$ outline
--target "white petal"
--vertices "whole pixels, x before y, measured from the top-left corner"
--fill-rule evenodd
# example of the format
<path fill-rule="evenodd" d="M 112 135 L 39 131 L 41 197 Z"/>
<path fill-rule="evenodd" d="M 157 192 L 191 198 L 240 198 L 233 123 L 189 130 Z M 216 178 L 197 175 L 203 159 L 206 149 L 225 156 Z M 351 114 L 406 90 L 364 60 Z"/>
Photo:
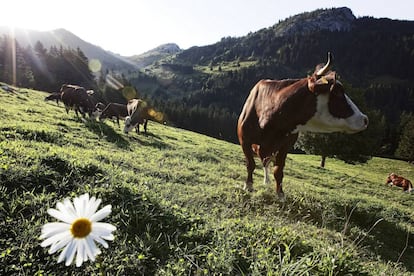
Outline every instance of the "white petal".
<path fill-rule="evenodd" d="M 104 240 L 98 236 L 93 235 L 93 233 L 91 233 L 90 236 L 96 241 L 104 246 L 104 248 L 108 248 L 108 243 Z"/>
<path fill-rule="evenodd" d="M 92 237 L 92 235 L 91 237 L 90 235 L 86 237 L 86 241 L 88 244 L 89 248 L 90 248 L 93 255 L 95 256 L 99 254 L 100 252 L 99 248 L 96 245 Z"/>
<path fill-rule="evenodd" d="M 68 235 L 66 235 L 63 237 L 57 242 L 53 244 L 49 250 L 49 254 L 53 254 L 54 253 L 60 249 L 68 244 L 73 238 L 70 234 L 69 232 Z"/>
<path fill-rule="evenodd" d="M 70 224 L 73 220 L 73 217 L 67 213 L 62 212 L 52 208 L 47 210 L 48 214 L 55 218 Z"/>
<path fill-rule="evenodd" d="M 86 215 L 87 218 L 89 218 L 93 215 L 94 215 L 99 206 L 101 202 L 101 199 L 97 199 L 94 197 L 92 197 L 89 203 L 88 209 Z"/>
<path fill-rule="evenodd" d="M 109 235 L 103 236 L 100 237 L 103 238 L 103 239 L 113 241 L 114 239 L 114 235 L 110 234 Z"/>
<path fill-rule="evenodd" d="M 40 239 L 44 239 L 60 233 L 70 229 L 70 224 L 57 222 L 52 222 L 54 223 L 48 223 L 44 225 L 43 225 L 42 229 Z"/>
<path fill-rule="evenodd" d="M 74 218 L 77 218 L 76 210 L 75 210 L 73 205 L 71 201 L 67 198 L 66 198 L 63 203 L 63 207 L 65 211 L 70 213 Z"/>
<path fill-rule="evenodd" d="M 96 254 L 95 253 L 96 256 L 102 253 L 100 249 L 97 247 Z"/>
<path fill-rule="evenodd" d="M 91 216 L 90 219 L 92 222 L 96 222 L 104 218 L 110 214 L 111 212 L 111 205 L 107 205 L 100 210 Z"/>
<path fill-rule="evenodd" d="M 72 263 L 74 257 L 76 252 L 77 252 L 77 246 L 78 240 L 74 239 L 73 239 L 70 244 L 71 246 L 68 250 L 66 254 L 66 260 L 65 265 L 68 266 Z"/>
<path fill-rule="evenodd" d="M 79 267 L 82 265 L 84 258 L 84 249 L 82 239 L 81 239 L 77 241 L 77 251 L 76 262 L 76 266 Z"/>
<path fill-rule="evenodd" d="M 81 209 L 82 213 L 82 217 L 86 217 L 87 215 L 90 204 L 89 194 L 87 193 L 81 196 L 82 207 L 82 211 Z"/>
<path fill-rule="evenodd" d="M 72 220 L 76 219 L 77 217 L 72 204 L 69 199 L 65 199 L 63 203 L 59 202 L 58 202 L 56 206 L 58 210 L 70 217 L 72 218 Z"/>
<path fill-rule="evenodd" d="M 70 233 L 64 232 L 57 234 L 48 238 L 41 243 L 41 246 L 44 247 L 58 243 L 60 240 L 69 235 L 70 237 Z"/>
<path fill-rule="evenodd" d="M 59 256 L 58 261 L 58 263 L 62 262 L 65 259 L 66 255 L 67 252 L 73 243 L 73 239 L 62 251 Z"/>
<path fill-rule="evenodd" d="M 85 251 L 86 255 L 85 253 L 86 260 L 84 260 L 85 262 L 88 258 L 92 261 L 95 261 L 95 251 L 93 247 L 94 243 L 93 241 L 89 236 L 84 239 L 83 240 Z M 92 240 L 92 241 L 93 246 L 89 241 L 90 240 Z M 95 247 L 96 249 L 96 246 Z"/>
<path fill-rule="evenodd" d="M 59 263 L 66 259 L 65 265 L 67 266 L 70 265 L 73 259 L 73 257 L 76 251 L 75 245 L 76 243 L 74 239 L 71 240 L 71 241 L 64 249 L 61 253 L 58 259 L 58 263 Z"/>
<path fill-rule="evenodd" d="M 100 236 L 110 234 L 111 232 L 116 230 L 116 227 L 111 224 L 107 223 L 98 222 L 94 222 L 92 225 L 92 232 Z"/>
<path fill-rule="evenodd" d="M 73 201 L 77 216 L 80 217 L 85 217 L 85 213 L 86 207 L 89 202 L 89 196 L 87 193 L 85 194 L 75 198 L 74 199 Z"/>

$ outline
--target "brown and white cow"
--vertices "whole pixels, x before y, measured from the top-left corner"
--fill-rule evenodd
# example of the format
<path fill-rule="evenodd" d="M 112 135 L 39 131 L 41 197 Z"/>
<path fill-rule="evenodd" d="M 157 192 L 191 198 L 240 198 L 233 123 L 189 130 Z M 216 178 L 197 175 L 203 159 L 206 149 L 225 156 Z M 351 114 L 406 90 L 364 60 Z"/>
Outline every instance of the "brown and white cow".
<path fill-rule="evenodd" d="M 146 102 L 140 99 L 132 99 L 128 101 L 127 108 L 128 115 L 125 119 L 124 133 L 126 133 L 126 134 L 134 128 L 136 128 L 136 132 L 139 133 L 139 124 L 143 124 L 144 128 L 144 133 L 147 133 L 147 125 L 149 117 L 149 116 L 148 112 L 149 108 Z"/>
<path fill-rule="evenodd" d="M 336 79 L 336 72 L 328 71 L 333 57 L 328 52 L 328 61 L 324 66 L 318 65 L 312 75 L 301 79 L 269 80 L 261 80 L 253 88 L 247 98 L 238 120 L 237 133 L 246 159 L 247 177 L 244 189 L 248 191 L 253 191 L 253 172 L 255 168 L 253 145 L 257 148 L 257 153 L 263 164 L 267 165 L 272 156 L 276 159 L 273 173 L 276 181 L 276 190 L 280 199 L 284 200 L 284 194 L 282 189 L 283 171 L 288 150 L 292 147 L 298 137 L 298 133 L 307 131 L 324 133 L 337 132 L 355 133 L 366 129 L 368 124 L 368 117 L 362 113 L 345 93 L 343 85 Z"/>
<path fill-rule="evenodd" d="M 99 120 L 102 121 L 107 118 L 111 119 L 115 117 L 119 128 L 120 124 L 119 123 L 119 118 L 124 119 L 128 116 L 128 114 L 127 105 L 123 104 L 115 103 L 109 103 L 103 110 L 99 116 Z"/>
<path fill-rule="evenodd" d="M 407 179 L 401 176 L 396 175 L 395 173 L 391 173 L 387 178 L 386 184 L 390 184 L 392 186 L 394 185 L 398 187 L 402 187 L 404 192 L 410 192 L 413 190 L 413 186 L 411 182 Z"/>
<path fill-rule="evenodd" d="M 97 102 L 95 98 L 93 98 L 92 94 L 83 87 L 77 85 L 63 84 L 60 91 L 61 95 L 61 99 L 65 106 L 66 112 L 68 113 L 70 109 L 74 109 L 76 116 L 80 116 L 78 114 L 79 111 L 84 118 L 87 112 L 89 117 L 93 119 L 97 116 L 95 107 Z"/>

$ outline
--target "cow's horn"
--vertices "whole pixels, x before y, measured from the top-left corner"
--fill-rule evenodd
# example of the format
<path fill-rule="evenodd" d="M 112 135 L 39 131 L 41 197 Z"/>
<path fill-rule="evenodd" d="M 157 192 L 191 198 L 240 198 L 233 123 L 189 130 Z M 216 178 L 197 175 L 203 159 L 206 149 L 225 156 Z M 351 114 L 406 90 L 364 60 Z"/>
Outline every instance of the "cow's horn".
<path fill-rule="evenodd" d="M 324 67 L 319 70 L 316 74 L 317 76 L 321 76 L 325 74 L 329 68 L 331 64 L 332 58 L 332 56 L 330 52 L 328 52 L 328 58 L 327 62 Z"/>

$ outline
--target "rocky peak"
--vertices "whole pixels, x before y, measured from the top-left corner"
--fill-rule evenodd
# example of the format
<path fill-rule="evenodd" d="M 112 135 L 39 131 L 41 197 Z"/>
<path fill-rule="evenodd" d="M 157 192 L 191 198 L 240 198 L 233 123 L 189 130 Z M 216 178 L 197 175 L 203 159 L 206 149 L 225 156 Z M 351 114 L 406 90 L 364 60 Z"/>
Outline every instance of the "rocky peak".
<path fill-rule="evenodd" d="M 312 12 L 308 12 L 293 16 L 286 19 L 273 26 L 276 36 L 283 36 L 295 34 L 297 33 L 304 34 L 316 31 L 325 30 L 332 31 L 349 31 L 351 28 L 353 22 L 356 18 L 350 9 L 346 7 L 341 8 L 321 9 Z"/>
<path fill-rule="evenodd" d="M 169 54 L 174 54 L 181 51 L 180 47 L 177 44 L 173 43 L 169 43 L 158 46 L 150 51 L 151 52 L 157 52 Z"/>

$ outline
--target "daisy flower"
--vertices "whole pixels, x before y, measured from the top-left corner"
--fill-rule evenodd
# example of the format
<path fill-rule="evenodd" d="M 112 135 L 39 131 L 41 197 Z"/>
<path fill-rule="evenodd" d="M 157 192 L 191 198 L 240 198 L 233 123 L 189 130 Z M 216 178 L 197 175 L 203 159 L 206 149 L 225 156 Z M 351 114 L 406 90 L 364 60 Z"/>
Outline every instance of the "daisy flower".
<path fill-rule="evenodd" d="M 113 240 L 112 231 L 116 231 L 116 227 L 108 223 L 98 222 L 109 215 L 111 212 L 111 205 L 107 205 L 98 211 L 97 210 L 102 200 L 94 197 L 89 198 L 87 193 L 78 197 L 74 198 L 73 203 L 67 198 L 62 202 L 58 202 L 55 209 L 52 208 L 47 211 L 51 216 L 61 221 L 59 222 L 46 223 L 42 228 L 40 239 L 45 239 L 41 244 L 42 248 L 50 246 L 48 253 L 52 254 L 63 248 L 58 259 L 58 263 L 65 260 L 65 265 L 68 266 L 72 263 L 76 253 L 76 266 L 79 267 L 84 262 L 88 260 L 94 261 L 96 256 L 101 253 L 100 249 L 96 246 L 95 241 L 108 248 L 108 243 L 104 240 Z"/>

